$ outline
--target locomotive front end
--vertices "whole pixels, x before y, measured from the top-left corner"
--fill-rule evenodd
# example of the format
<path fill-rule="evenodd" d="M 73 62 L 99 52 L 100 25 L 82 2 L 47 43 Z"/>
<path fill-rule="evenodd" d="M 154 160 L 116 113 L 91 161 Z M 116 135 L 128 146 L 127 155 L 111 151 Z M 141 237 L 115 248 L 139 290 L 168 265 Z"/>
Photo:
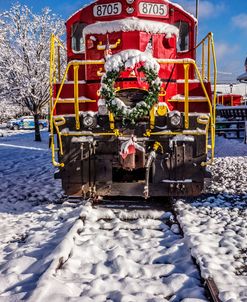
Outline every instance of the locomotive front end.
<path fill-rule="evenodd" d="M 196 20 L 179 7 L 163 1 L 121 1 L 114 3 L 101 0 L 76 13 L 67 22 L 68 39 L 67 44 L 68 64 L 63 76 L 56 72 L 56 66 L 60 66 L 58 49 L 61 45 L 56 37 L 52 37 L 51 50 L 51 92 L 50 121 L 53 164 L 59 168 L 56 177 L 61 179 L 65 194 L 71 196 L 142 196 L 146 198 L 156 196 L 188 196 L 199 195 L 203 188 L 204 180 L 207 175 L 208 153 L 210 149 L 212 160 L 214 145 L 214 106 L 215 96 L 211 98 L 210 68 L 211 56 L 215 64 L 212 34 L 208 35 L 201 44 L 204 53 L 206 46 L 208 51 L 207 62 L 202 62 L 203 70 L 199 71 L 195 61 L 195 34 Z"/>

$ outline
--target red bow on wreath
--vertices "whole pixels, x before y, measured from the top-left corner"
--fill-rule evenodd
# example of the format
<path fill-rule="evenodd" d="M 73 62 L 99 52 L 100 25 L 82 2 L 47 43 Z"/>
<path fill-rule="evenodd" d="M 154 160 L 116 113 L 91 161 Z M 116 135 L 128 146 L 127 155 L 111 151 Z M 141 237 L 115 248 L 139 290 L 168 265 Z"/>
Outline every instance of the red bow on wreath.
<path fill-rule="evenodd" d="M 141 85 L 143 81 L 142 82 L 142 78 L 144 78 L 144 73 L 141 71 L 139 71 L 140 68 L 144 66 L 144 62 L 139 62 L 135 65 L 134 69 L 135 75 L 136 75 L 138 84 Z"/>
<path fill-rule="evenodd" d="M 144 62 L 139 62 L 135 64 L 134 68 L 128 68 L 127 67 L 126 72 L 128 72 L 128 76 L 133 76 L 137 78 L 137 81 L 139 85 L 140 85 L 144 84 L 142 83 L 144 78 L 144 73 L 141 71 L 139 71 L 140 68 L 144 66 Z"/>

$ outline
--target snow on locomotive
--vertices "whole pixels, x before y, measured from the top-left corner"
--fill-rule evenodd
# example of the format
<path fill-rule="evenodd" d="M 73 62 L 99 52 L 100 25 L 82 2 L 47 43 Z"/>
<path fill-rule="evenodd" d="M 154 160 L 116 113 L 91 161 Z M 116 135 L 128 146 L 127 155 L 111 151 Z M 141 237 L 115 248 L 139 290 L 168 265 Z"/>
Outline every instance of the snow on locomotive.
<path fill-rule="evenodd" d="M 64 191 L 69 196 L 142 196 L 146 197 L 165 196 L 191 196 L 200 194 L 203 188 L 204 179 L 207 175 L 206 166 L 212 162 L 214 155 L 215 105 L 215 95 L 212 96 L 210 76 L 216 83 L 216 64 L 213 39 L 211 32 L 196 46 L 197 20 L 180 6 L 164 0 L 118 0 L 114 2 L 107 0 L 100 0 L 83 8 L 70 17 L 66 23 L 67 31 L 67 66 L 65 71 L 61 72 L 61 53 L 63 45 L 56 36 L 52 36 L 51 45 L 51 85 L 50 120 L 52 159 L 54 165 L 59 168 L 55 174 L 55 178 L 61 178 Z M 196 65 L 195 56 L 200 52 L 200 68 Z"/>

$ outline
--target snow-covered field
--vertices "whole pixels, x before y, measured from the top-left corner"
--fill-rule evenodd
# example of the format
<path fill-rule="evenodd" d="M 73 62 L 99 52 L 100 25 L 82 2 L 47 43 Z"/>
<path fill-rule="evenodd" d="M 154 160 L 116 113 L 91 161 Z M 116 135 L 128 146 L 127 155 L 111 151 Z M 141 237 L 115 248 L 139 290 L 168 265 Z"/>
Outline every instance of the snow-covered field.
<path fill-rule="evenodd" d="M 189 257 L 189 246 L 200 265 L 204 277 L 209 275 L 214 278 L 219 288 L 222 301 L 233 302 L 247 302 L 247 226 L 246 222 L 247 206 L 247 146 L 240 141 L 217 138 L 216 160 L 211 169 L 213 173 L 213 182 L 206 191 L 215 194 L 189 204 L 181 200 L 176 204 L 179 210 L 179 219 L 185 233 L 184 239 L 177 232 L 177 227 L 163 221 L 151 220 L 147 230 L 128 230 L 119 222 L 117 216 L 107 223 L 114 235 L 114 241 L 109 230 L 104 230 L 106 226 L 104 220 L 99 224 L 89 219 L 82 232 L 74 236 L 74 249 L 64 267 L 58 274 L 59 282 L 50 276 L 50 288 L 45 299 L 39 301 L 106 301 L 107 296 L 109 301 L 170 301 L 197 302 L 205 300 L 203 291 L 200 287 L 197 272 Z M 50 265 L 53 258 L 58 252 L 57 247 L 81 212 L 90 211 L 83 205 L 76 208 L 69 204 L 59 205 L 55 203 L 61 196 L 60 182 L 53 180 L 53 171 L 48 143 L 48 132 L 42 132 L 43 142 L 38 144 L 33 141 L 34 134 L 29 132 L 17 133 L 12 132 L 0 138 L 0 219 L 1 223 L 0 234 L 0 301 L 11 302 L 29 298 L 36 287 L 42 285 L 42 275 Z M 156 259 L 162 259 L 161 264 Z M 163 268 L 157 270 L 155 266 Z M 57 295 L 48 295 L 52 292 Z"/>

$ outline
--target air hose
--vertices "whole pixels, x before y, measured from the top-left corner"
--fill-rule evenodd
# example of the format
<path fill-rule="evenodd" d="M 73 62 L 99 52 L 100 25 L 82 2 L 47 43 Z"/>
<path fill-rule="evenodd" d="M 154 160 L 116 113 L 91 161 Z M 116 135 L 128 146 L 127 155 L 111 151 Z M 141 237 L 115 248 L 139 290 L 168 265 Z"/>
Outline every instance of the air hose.
<path fill-rule="evenodd" d="M 145 166 L 146 170 L 145 178 L 144 195 L 144 196 L 146 200 L 149 196 L 149 183 L 150 169 L 152 165 L 156 158 L 158 149 L 159 149 L 160 147 L 163 152 L 163 148 L 162 146 L 159 142 L 155 142 L 152 150 L 149 155 Z"/>

